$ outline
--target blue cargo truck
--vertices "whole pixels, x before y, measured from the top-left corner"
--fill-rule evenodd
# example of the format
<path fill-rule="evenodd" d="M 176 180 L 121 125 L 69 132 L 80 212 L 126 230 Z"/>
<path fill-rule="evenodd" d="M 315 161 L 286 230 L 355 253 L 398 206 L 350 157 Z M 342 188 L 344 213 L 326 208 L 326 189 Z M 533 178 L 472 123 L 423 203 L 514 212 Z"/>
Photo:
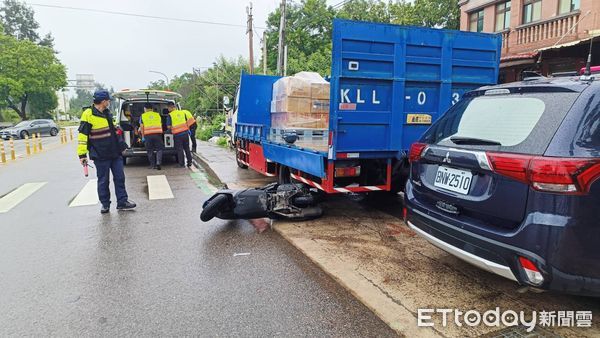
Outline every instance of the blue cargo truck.
<path fill-rule="evenodd" d="M 360 22 L 336 19 L 333 24 L 332 59 L 330 85 L 330 109 L 329 130 L 313 137 L 324 137 L 325 149 L 314 149 L 293 143 L 294 134 L 277 135 L 271 127 L 271 105 L 273 83 L 281 77 L 242 74 L 234 111 L 234 142 L 238 164 L 242 168 L 249 167 L 267 176 L 276 176 L 281 184 L 296 180 L 328 193 L 353 193 L 379 191 L 398 191 L 402 189 L 408 173 L 408 150 L 411 144 L 421 136 L 432 122 L 436 120 L 466 92 L 482 86 L 496 84 L 502 43 L 500 35 Z"/>

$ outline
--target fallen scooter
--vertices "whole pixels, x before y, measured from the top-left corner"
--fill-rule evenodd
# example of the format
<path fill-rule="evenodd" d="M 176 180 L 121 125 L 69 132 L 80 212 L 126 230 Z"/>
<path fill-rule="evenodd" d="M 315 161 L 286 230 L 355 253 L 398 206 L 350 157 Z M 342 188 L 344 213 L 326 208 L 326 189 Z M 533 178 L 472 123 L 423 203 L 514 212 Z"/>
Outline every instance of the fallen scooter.
<path fill-rule="evenodd" d="M 203 204 L 203 209 L 200 218 L 204 223 L 215 217 L 228 220 L 235 219 L 251 219 L 267 217 L 273 219 L 308 220 L 320 217 L 323 213 L 321 208 L 317 204 L 317 198 L 303 184 L 281 184 L 273 183 L 261 188 L 238 190 L 221 190 L 217 192 Z"/>

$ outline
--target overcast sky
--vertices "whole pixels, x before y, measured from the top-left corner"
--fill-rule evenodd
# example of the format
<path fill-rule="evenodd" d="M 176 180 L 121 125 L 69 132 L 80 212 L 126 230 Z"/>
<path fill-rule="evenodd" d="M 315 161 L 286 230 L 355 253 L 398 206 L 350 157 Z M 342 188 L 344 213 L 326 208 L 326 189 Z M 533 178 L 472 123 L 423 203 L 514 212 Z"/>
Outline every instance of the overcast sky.
<path fill-rule="evenodd" d="M 194 1 L 174 0 L 165 1 L 155 0 L 105 0 L 101 1 L 65 0 L 26 0 L 33 8 L 42 33 L 51 32 L 55 39 L 55 47 L 59 52 L 59 58 L 67 66 L 69 79 L 74 79 L 77 73 L 93 73 L 96 81 L 119 90 L 125 88 L 143 88 L 151 81 L 163 78 L 160 74 L 149 73 L 149 69 L 166 73 L 169 77 L 191 71 L 193 67 L 207 67 L 221 54 L 229 58 L 241 55 L 248 58 L 248 42 L 244 27 L 233 27 L 171 21 L 42 7 L 34 4 L 68 6 L 158 16 L 246 25 L 246 8 L 250 1 L 238 0 L 198 0 Z M 267 15 L 278 7 L 280 0 L 252 0 L 255 26 L 264 28 Z M 255 60 L 259 61 L 261 49 L 259 38 L 254 35 Z M 332 0 L 327 3 L 334 4 L 340 1 Z"/>

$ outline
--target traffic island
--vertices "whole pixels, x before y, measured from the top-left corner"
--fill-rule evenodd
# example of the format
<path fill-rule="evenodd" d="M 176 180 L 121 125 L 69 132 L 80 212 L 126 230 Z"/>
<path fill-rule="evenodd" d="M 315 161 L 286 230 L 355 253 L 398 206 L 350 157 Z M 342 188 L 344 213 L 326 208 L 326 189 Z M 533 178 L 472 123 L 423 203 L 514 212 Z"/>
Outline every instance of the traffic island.
<path fill-rule="evenodd" d="M 550 331 L 539 323 L 540 312 L 576 311 L 587 310 L 600 317 L 600 305 L 596 300 L 548 293 L 539 294 L 525 291 L 515 283 L 469 265 L 433 246 L 410 230 L 393 212 L 381 212 L 381 203 L 356 202 L 344 195 L 335 195 L 322 204 L 325 214 L 321 219 L 304 222 L 272 221 L 272 228 L 297 248 L 368 307 L 400 335 L 411 337 L 428 337 L 437 336 L 454 337 L 477 336 L 496 337 L 519 336 L 556 336 L 575 337 L 600 335 L 600 325 L 594 322 L 591 328 L 555 327 Z M 197 158 L 222 182 L 233 188 L 255 187 L 261 185 L 262 176 L 250 170 L 238 169 L 232 152 L 206 142 L 198 142 L 198 151 L 202 156 Z M 472 326 L 465 322 L 464 313 L 472 311 L 482 314 L 498 309 L 500 314 L 508 310 L 524 313 L 529 321 L 534 314 L 538 319 L 535 330 L 527 332 L 528 327 L 523 325 L 506 329 L 505 325 L 486 325 L 482 322 Z M 437 311 L 449 311 L 445 327 L 442 313 Z"/>

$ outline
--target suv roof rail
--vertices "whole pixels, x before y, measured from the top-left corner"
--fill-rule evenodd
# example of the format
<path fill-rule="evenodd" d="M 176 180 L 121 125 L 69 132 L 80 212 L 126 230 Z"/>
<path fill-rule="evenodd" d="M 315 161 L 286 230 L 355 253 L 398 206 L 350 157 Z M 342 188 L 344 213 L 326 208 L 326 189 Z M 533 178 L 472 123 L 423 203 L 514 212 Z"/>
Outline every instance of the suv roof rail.
<path fill-rule="evenodd" d="M 552 73 L 551 76 L 554 77 L 568 77 L 577 76 L 579 75 L 577 71 L 566 71 L 564 72 L 560 72 Z"/>

